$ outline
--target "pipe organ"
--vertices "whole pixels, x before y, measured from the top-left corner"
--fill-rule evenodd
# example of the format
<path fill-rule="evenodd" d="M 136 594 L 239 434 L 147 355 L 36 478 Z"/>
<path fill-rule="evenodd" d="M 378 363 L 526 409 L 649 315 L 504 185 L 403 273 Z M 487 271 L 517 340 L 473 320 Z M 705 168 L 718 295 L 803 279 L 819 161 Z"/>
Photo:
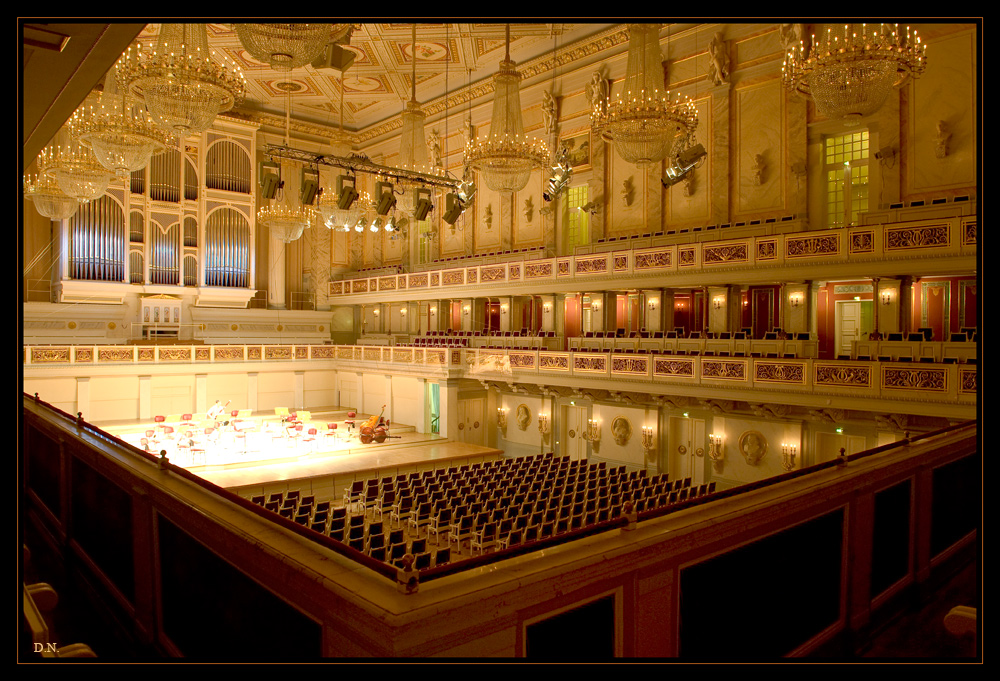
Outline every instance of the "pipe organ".
<path fill-rule="evenodd" d="M 157 284 L 171 284 L 175 285 L 179 283 L 180 269 L 179 238 L 179 223 L 175 223 L 165 230 L 153 223 L 155 227 L 151 229 L 150 260 L 150 283 Z"/>
<path fill-rule="evenodd" d="M 207 188 L 250 194 L 251 190 L 251 162 L 246 150 L 237 143 L 229 140 L 222 140 L 212 145 L 206 156 L 206 176 L 205 180 Z"/>
<path fill-rule="evenodd" d="M 181 155 L 178 149 L 169 149 L 165 152 L 153 156 L 149 164 L 150 178 L 150 198 L 156 201 L 162 201 L 175 203 L 180 202 Z"/>
<path fill-rule="evenodd" d="M 125 281 L 125 221 L 123 209 L 108 194 L 81 206 L 70 222 L 70 243 L 69 272 L 72 279 L 103 281 Z"/>
<path fill-rule="evenodd" d="M 205 271 L 205 285 L 225 287 L 249 287 L 251 235 L 249 223 L 243 214 L 231 208 L 222 208 L 212 213 L 208 218 L 206 226 Z"/>

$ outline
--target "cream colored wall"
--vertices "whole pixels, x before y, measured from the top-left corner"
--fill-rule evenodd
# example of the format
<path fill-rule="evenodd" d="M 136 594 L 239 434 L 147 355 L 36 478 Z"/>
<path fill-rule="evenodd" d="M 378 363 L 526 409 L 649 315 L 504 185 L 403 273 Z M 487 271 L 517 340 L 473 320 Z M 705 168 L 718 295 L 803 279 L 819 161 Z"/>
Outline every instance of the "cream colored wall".
<path fill-rule="evenodd" d="M 610 463 L 635 467 L 645 467 L 645 452 L 642 445 L 642 427 L 646 425 L 656 427 L 655 410 L 619 405 L 596 404 L 593 408 L 594 418 L 601 424 L 601 436 L 600 445 L 594 451 L 594 459 L 604 460 Z M 631 426 L 631 437 L 623 444 L 617 443 L 613 432 L 613 421 L 619 417 L 627 419 Z"/>

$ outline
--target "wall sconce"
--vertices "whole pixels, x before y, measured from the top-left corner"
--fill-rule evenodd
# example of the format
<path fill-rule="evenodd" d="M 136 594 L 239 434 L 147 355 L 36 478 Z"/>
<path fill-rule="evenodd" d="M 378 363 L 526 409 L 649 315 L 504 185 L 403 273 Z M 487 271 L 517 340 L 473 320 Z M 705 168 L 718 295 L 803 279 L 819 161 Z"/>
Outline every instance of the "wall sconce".
<path fill-rule="evenodd" d="M 601 430 L 600 423 L 594 419 L 588 419 L 587 428 L 585 432 L 582 436 L 582 439 L 593 443 L 596 447 L 601 438 Z"/>
<path fill-rule="evenodd" d="M 681 301 L 677 301 L 676 303 L 675 301 L 675 309 L 682 310 L 686 307 L 685 303 Z"/>
<path fill-rule="evenodd" d="M 542 435 L 543 439 L 547 435 L 549 431 L 548 414 L 538 414 L 538 432 Z"/>
<path fill-rule="evenodd" d="M 547 303 L 543 303 L 542 309 L 544 313 L 548 313 L 550 312 L 552 308 L 550 303 L 546 302 Z"/>
<path fill-rule="evenodd" d="M 501 314 L 507 314 L 508 310 L 508 308 L 507 304 L 501 304 L 500 309 Z"/>
<path fill-rule="evenodd" d="M 649 309 L 651 310 L 655 310 L 657 306 L 657 299 L 650 299 L 647 303 Z"/>
<path fill-rule="evenodd" d="M 463 314 L 467 316 L 470 314 L 470 306 L 467 305 L 463 307 Z"/>
<path fill-rule="evenodd" d="M 803 301 L 803 297 L 801 293 L 793 293 L 789 295 L 789 305 L 793 308 L 797 308 L 801 305 Z"/>
<path fill-rule="evenodd" d="M 380 311 L 379 309 L 375 309 L 374 311 L 373 309 L 373 316 L 375 317 L 379 317 L 380 315 Z"/>
<path fill-rule="evenodd" d="M 654 428 L 647 426 L 643 426 L 641 434 L 643 447 L 647 455 L 655 448 L 655 439 Z"/>
<path fill-rule="evenodd" d="M 892 302 L 893 296 L 891 290 L 883 290 L 881 293 L 881 303 L 884 305 L 888 305 Z"/>
<path fill-rule="evenodd" d="M 782 466 L 787 471 L 792 471 L 795 467 L 795 458 L 797 451 L 797 446 L 793 444 L 788 444 L 782 443 Z"/>
<path fill-rule="evenodd" d="M 506 430 L 507 426 L 507 412 L 506 408 L 498 407 L 497 410 L 497 419 L 498 427 L 502 430 Z"/>
<path fill-rule="evenodd" d="M 400 308 L 399 312 L 401 316 L 406 316 L 407 314 L 407 309 L 405 308 Z"/>
<path fill-rule="evenodd" d="M 723 469 L 724 459 L 724 437 L 721 435 L 709 434 L 709 457 L 713 463 L 713 467 L 716 473 L 721 473 Z"/>
<path fill-rule="evenodd" d="M 722 296 L 717 296 L 713 298 L 713 307 L 716 309 L 720 309 L 724 306 L 725 302 L 725 298 Z"/>

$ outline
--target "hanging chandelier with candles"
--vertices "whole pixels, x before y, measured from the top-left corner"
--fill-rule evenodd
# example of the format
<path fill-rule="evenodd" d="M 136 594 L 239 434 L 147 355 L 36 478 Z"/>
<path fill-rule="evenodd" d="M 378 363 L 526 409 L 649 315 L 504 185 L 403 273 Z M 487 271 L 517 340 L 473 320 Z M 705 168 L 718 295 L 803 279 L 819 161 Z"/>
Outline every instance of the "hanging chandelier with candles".
<path fill-rule="evenodd" d="M 901 86 L 912 77 L 919 76 L 926 68 L 925 48 L 916 32 L 907 27 L 904 33 L 897 25 L 877 24 L 845 24 L 842 33 L 830 29 L 818 41 L 814 34 L 808 47 L 804 41 L 787 53 L 783 66 L 783 83 L 790 89 L 812 97 L 820 114 L 833 119 L 857 119 L 875 112 L 883 105 L 893 88 Z"/>
<path fill-rule="evenodd" d="M 626 77 L 621 92 L 595 104 L 592 116 L 593 125 L 601 131 L 602 138 L 613 143 L 618 154 L 625 161 L 643 167 L 659 163 L 671 153 L 676 140 L 691 134 L 698 124 L 697 111 L 693 102 L 687 97 L 672 99 L 669 91 L 664 92 L 663 85 L 664 78 L 659 41 L 660 24 L 630 24 Z"/>
<path fill-rule="evenodd" d="M 23 177 L 23 187 L 24 197 L 32 200 L 39 214 L 52 220 L 59 221 L 70 218 L 77 210 L 81 202 L 63 192 L 56 181 L 52 178 L 43 174 L 33 176 L 27 175 Z"/>
<path fill-rule="evenodd" d="M 246 81 L 240 68 L 234 62 L 220 63 L 213 59 L 208 46 L 207 29 L 204 24 L 162 24 L 156 47 L 152 52 L 143 52 L 140 44 L 125 53 L 119 63 L 120 86 L 143 103 L 156 124 L 168 132 L 184 136 L 201 133 L 209 128 L 217 115 L 227 111 L 242 101 L 246 90 Z"/>
<path fill-rule="evenodd" d="M 84 145 L 72 141 L 68 128 L 64 127 L 57 135 L 53 143 L 44 148 L 36 159 L 36 166 L 39 173 L 54 179 L 65 194 L 81 202 L 85 202 L 98 198 L 104 194 L 113 176 L 112 172 L 103 166 L 92 151 Z"/>
<path fill-rule="evenodd" d="M 236 33 L 242 45 L 254 59 L 267 63 L 277 71 L 289 71 L 310 63 L 323 52 L 327 44 L 343 38 L 352 29 L 352 24 L 313 23 L 305 24 L 281 23 L 250 23 L 246 24 L 235 24 Z"/>
<path fill-rule="evenodd" d="M 89 148 L 102 166 L 120 178 L 146 167 L 153 155 L 161 152 L 175 143 L 173 136 L 157 127 L 142 107 L 128 101 L 127 93 L 117 86 L 116 68 L 106 76 L 105 86 L 96 103 L 86 103 L 76 110 L 68 125 L 72 138 Z"/>
<path fill-rule="evenodd" d="M 317 214 L 316 210 L 308 206 L 293 206 L 286 203 L 276 203 L 261 207 L 257 213 L 257 223 L 268 228 L 272 236 L 281 241 L 287 243 L 293 242 L 302 236 L 306 228 L 310 227 Z"/>
<path fill-rule="evenodd" d="M 494 191 L 509 193 L 519 191 L 525 187 L 533 170 L 547 164 L 550 155 L 546 143 L 524 134 L 519 92 L 520 75 L 509 55 L 510 39 L 510 25 L 506 26 L 506 54 L 494 79 L 494 100 L 490 131 L 487 137 L 469 142 L 466 152 L 466 157 L 473 168 L 481 172 L 487 186 Z"/>

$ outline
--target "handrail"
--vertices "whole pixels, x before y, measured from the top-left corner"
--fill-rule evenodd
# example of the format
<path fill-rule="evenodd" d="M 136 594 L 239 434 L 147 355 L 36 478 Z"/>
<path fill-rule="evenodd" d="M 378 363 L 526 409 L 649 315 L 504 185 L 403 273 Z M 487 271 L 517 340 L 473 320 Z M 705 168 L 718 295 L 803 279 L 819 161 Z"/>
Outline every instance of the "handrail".
<path fill-rule="evenodd" d="M 165 470 L 212 494 L 300 536 L 365 566 L 386 578 L 396 581 L 400 574 L 396 567 L 373 558 L 347 545 L 273 512 L 169 462 L 114 437 L 82 419 L 80 414 L 75 418 L 50 404 L 24 393 L 23 398 L 64 421 L 67 427 L 73 427 L 103 441 L 105 445 Z M 781 474 L 774 477 L 674 503 L 664 507 L 638 512 L 634 517 L 637 522 L 664 517 L 693 507 L 770 487 L 882 453 L 911 446 L 915 440 L 923 441 L 962 430 L 978 428 L 978 421 L 967 421 L 908 439 Z M 581 538 L 628 526 L 633 520 L 624 512 L 620 517 L 483 555 L 450 562 L 446 564 L 419 571 L 417 580 L 425 582 L 494 563 L 545 548 L 562 545 Z"/>

